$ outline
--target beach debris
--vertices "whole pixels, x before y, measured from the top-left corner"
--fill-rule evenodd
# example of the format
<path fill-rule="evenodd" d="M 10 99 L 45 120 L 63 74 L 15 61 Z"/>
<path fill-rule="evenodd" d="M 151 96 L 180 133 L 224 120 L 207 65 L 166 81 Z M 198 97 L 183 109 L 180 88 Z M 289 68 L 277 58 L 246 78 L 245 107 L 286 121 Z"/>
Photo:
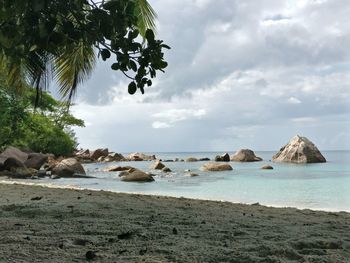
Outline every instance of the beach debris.
<path fill-rule="evenodd" d="M 263 169 L 270 170 L 275 169 L 270 165 L 264 165 L 259 169 Z"/>
<path fill-rule="evenodd" d="M 167 167 L 164 167 L 162 170 L 162 172 L 169 173 L 167 172 L 171 172 L 171 169 Z"/>
<path fill-rule="evenodd" d="M 75 175 L 86 175 L 86 173 L 82 165 L 74 158 L 70 158 L 66 159 L 63 159 L 57 166 L 53 168 L 52 173 L 52 174 L 57 175 L 61 177 L 75 177 Z"/>
<path fill-rule="evenodd" d="M 175 227 L 172 229 L 172 233 L 175 235 L 179 234 L 178 233 L 178 231 Z"/>
<path fill-rule="evenodd" d="M 159 161 L 161 160 L 158 160 L 156 161 L 152 164 L 150 165 L 150 169 L 161 170 L 166 167 L 165 166 L 164 164 Z"/>
<path fill-rule="evenodd" d="M 233 170 L 232 166 L 228 164 L 224 163 L 220 163 L 211 162 L 204 164 L 201 168 L 202 171 L 222 171 Z"/>
<path fill-rule="evenodd" d="M 233 156 L 232 155 L 230 159 L 231 161 L 242 162 L 249 162 L 262 161 L 262 158 L 256 156 L 254 152 L 255 151 L 253 151 L 249 149 L 239 149 Z"/>
<path fill-rule="evenodd" d="M 197 158 L 193 157 L 189 157 L 184 161 L 189 162 L 196 162 L 199 160 Z"/>
<path fill-rule="evenodd" d="M 215 159 L 216 162 L 228 162 L 230 161 L 230 157 L 228 153 L 226 153 L 220 156 L 221 155 L 218 155 L 216 156 Z"/>
<path fill-rule="evenodd" d="M 67 208 L 69 208 L 71 211 L 72 214 L 74 210 L 74 206 L 72 205 L 68 205 Z"/>
<path fill-rule="evenodd" d="M 189 176 L 194 177 L 199 176 L 199 174 L 195 173 L 191 173 L 193 172 L 189 173 Z"/>
<path fill-rule="evenodd" d="M 123 250 L 119 250 L 118 252 L 120 255 L 128 251 L 126 250 L 128 249 L 121 249 Z"/>
<path fill-rule="evenodd" d="M 128 171 L 124 171 L 120 173 L 121 180 L 125 182 L 150 182 L 154 181 L 154 178 L 150 175 L 140 170 L 133 168 L 135 169 L 131 169 Z"/>
<path fill-rule="evenodd" d="M 132 237 L 133 233 L 130 231 L 128 231 L 117 235 L 118 239 L 122 240 L 129 239 Z"/>
<path fill-rule="evenodd" d="M 89 240 L 77 238 L 77 240 L 76 238 L 73 242 L 74 245 L 85 246 L 89 243 L 91 243 Z"/>
<path fill-rule="evenodd" d="M 31 200 L 35 201 L 40 200 L 44 197 L 42 196 L 39 196 L 31 198 Z"/>
<path fill-rule="evenodd" d="M 87 260 L 94 260 L 92 259 L 96 258 L 97 254 L 96 256 L 96 252 L 90 250 L 86 252 L 85 256 Z"/>
<path fill-rule="evenodd" d="M 143 248 L 145 249 L 141 249 L 139 252 L 139 255 L 143 255 L 147 252 L 147 248 Z"/>
<path fill-rule="evenodd" d="M 272 159 L 275 162 L 304 163 L 317 163 L 326 162 L 325 158 L 314 144 L 307 138 L 302 136 L 296 135 L 284 146 L 279 150 L 279 152 L 274 155 Z"/>

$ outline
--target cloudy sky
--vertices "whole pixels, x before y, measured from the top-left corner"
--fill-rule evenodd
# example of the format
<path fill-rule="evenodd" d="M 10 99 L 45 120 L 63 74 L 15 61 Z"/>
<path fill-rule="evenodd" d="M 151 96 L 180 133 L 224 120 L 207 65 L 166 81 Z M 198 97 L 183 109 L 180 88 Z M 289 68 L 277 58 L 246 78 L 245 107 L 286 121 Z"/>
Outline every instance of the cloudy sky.
<path fill-rule="evenodd" d="M 350 0 L 196 0 L 149 0 L 158 14 L 158 38 L 162 39 L 173 48 L 165 54 L 169 65 L 165 74 L 159 74 L 154 86 L 146 90 L 146 95 L 127 95 L 127 79 L 109 69 L 110 63 L 100 62 L 91 79 L 80 88 L 73 111 L 79 117 L 86 121 L 86 127 L 76 131 L 81 147 L 87 148 L 108 147 L 112 150 L 121 152 L 144 151 L 232 151 L 245 147 L 255 150 L 277 150 L 293 136 L 299 134 L 306 136 L 322 149 L 350 149 Z"/>

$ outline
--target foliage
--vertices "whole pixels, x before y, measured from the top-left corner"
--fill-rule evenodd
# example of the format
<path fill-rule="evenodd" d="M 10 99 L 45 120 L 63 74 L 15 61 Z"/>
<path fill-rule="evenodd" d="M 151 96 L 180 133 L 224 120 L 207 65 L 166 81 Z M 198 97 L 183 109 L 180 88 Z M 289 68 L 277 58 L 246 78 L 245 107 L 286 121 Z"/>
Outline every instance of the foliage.
<path fill-rule="evenodd" d="M 114 60 L 110 68 L 120 71 L 131 80 L 127 90 L 133 95 L 138 89 L 144 94 L 144 87 L 153 85 L 151 79 L 156 77 L 156 71 L 162 71 L 168 66 L 164 60 L 163 48 L 170 49 L 162 40 L 155 39 L 154 31 L 156 14 L 146 0 L 108 0 L 104 1 L 84 0 L 71 0 L 67 1 L 57 0 L 13 0 L 9 1 L 0 1 L 0 70 L 6 74 L 8 84 L 19 92 L 29 83 L 38 89 L 45 89 L 52 77 L 58 82 L 61 94 L 69 99 L 73 96 L 78 84 L 88 77 L 95 65 L 95 49 L 103 61 Z"/>
<path fill-rule="evenodd" d="M 78 146 L 71 127 L 84 125 L 83 121 L 72 116 L 67 110 L 66 106 L 61 103 L 44 91 L 39 106 L 34 110 L 36 91 L 32 88 L 27 88 L 25 93 L 20 97 L 10 90 L 5 89 L 3 84 L 0 88 L 0 148 L 4 148 L 10 145 L 17 146 L 30 149 L 37 152 L 52 153 L 56 155 L 69 155 Z"/>

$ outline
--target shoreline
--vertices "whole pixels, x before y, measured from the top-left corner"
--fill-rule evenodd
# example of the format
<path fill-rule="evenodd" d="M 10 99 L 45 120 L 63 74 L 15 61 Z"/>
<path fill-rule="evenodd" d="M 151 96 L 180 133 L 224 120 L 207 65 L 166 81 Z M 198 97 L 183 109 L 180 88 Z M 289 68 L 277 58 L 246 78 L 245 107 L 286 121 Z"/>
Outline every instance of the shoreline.
<path fill-rule="evenodd" d="M 53 262 L 79 262 L 84 261 L 87 251 L 95 252 L 97 262 L 230 262 L 304 262 L 346 262 L 350 257 L 350 214 L 346 212 L 329 212 L 308 210 L 301 210 L 294 208 L 279 208 L 214 201 L 210 201 L 180 198 L 85 190 L 67 189 L 0 183 L 0 222 L 2 234 L 0 238 L 0 252 L 4 261 L 28 262 L 49 260 Z"/>
<path fill-rule="evenodd" d="M 323 208 L 316 209 L 304 207 L 290 206 L 286 206 L 270 204 L 265 204 L 258 202 L 245 203 L 236 201 L 232 201 L 226 200 L 198 198 L 193 197 L 179 196 L 166 195 L 162 194 L 157 194 L 137 192 L 127 192 L 107 190 L 90 188 L 85 188 L 73 186 L 65 185 L 59 185 L 47 183 L 41 183 L 21 182 L 13 180 L 9 181 L 5 180 L 0 180 L 0 184 L 7 185 L 16 185 L 33 186 L 46 187 L 52 189 L 63 189 L 83 191 L 105 192 L 118 194 L 122 194 L 137 195 L 149 197 L 161 197 L 168 198 L 185 199 L 202 201 L 215 202 L 220 202 L 241 205 L 249 205 L 247 206 L 257 205 L 269 208 L 293 209 L 302 210 L 310 210 L 316 212 L 323 212 L 342 213 L 346 213 L 350 214 L 350 210 L 348 211 L 344 210 L 340 210 L 322 209 Z"/>

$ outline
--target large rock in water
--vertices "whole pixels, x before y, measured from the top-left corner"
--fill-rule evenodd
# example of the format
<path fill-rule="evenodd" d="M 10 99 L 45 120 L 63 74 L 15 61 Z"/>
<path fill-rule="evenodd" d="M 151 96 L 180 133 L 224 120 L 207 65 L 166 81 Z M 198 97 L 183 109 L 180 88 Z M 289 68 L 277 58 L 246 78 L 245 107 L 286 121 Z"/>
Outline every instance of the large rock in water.
<path fill-rule="evenodd" d="M 275 154 L 272 158 L 274 162 L 279 162 L 300 163 L 315 163 L 326 162 L 325 158 L 314 144 L 309 140 L 305 137 L 297 135 L 290 140 L 288 144 L 281 148 L 279 152 Z"/>
<path fill-rule="evenodd" d="M 86 173 L 82 165 L 74 158 L 69 158 L 61 161 L 57 166 L 53 168 L 52 173 L 53 175 L 57 175 L 60 177 L 72 177 L 77 174 L 80 175 L 86 175 Z"/>
<path fill-rule="evenodd" d="M 233 170 L 233 167 L 232 169 L 231 165 L 224 163 L 220 163 L 211 162 L 204 164 L 201 168 L 201 170 L 206 171 L 220 171 Z"/>
<path fill-rule="evenodd" d="M 248 149 L 240 149 L 232 156 L 231 157 L 231 161 L 244 162 L 249 162 L 262 161 L 262 158 L 256 156 L 254 152 L 252 150 Z"/>
<path fill-rule="evenodd" d="M 121 172 L 119 176 L 120 176 L 122 181 L 127 182 L 150 182 L 154 181 L 153 177 L 151 175 L 144 172 L 135 168 L 131 169 L 130 170 Z"/>

